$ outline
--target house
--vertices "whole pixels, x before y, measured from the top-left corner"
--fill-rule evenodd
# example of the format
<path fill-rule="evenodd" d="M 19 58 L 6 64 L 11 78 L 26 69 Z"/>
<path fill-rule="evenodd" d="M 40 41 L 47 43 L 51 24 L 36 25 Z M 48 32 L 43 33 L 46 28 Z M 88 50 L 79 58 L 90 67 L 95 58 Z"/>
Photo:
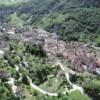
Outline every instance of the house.
<path fill-rule="evenodd" d="M 3 56 L 4 55 L 4 51 L 0 50 L 0 56 Z"/>
<path fill-rule="evenodd" d="M 23 62 L 22 62 L 21 66 L 25 68 L 29 67 L 28 63 L 25 61 Z"/>
<path fill-rule="evenodd" d="M 0 50 L 0 58 L 2 58 L 4 54 L 4 51 L 2 50 Z"/>
<path fill-rule="evenodd" d="M 96 74 L 100 75 L 100 68 L 96 68 Z"/>
<path fill-rule="evenodd" d="M 18 86 L 16 90 L 16 95 L 19 97 L 24 97 L 25 96 L 25 92 L 23 88 L 20 86 Z"/>

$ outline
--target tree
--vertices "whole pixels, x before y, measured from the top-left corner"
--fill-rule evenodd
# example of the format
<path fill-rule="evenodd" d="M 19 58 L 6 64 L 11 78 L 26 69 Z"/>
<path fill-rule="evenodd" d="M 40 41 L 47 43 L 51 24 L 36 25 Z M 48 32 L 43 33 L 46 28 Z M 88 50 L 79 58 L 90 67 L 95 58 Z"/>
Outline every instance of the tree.
<path fill-rule="evenodd" d="M 96 98 L 96 100 L 99 100 L 97 98 L 99 97 L 100 89 L 100 81 L 99 81 L 95 79 L 94 80 L 90 80 L 85 83 L 84 86 L 85 91 L 90 95 Z"/>
<path fill-rule="evenodd" d="M 29 85 L 29 82 L 27 77 L 24 73 L 22 76 L 22 81 L 25 85 Z"/>

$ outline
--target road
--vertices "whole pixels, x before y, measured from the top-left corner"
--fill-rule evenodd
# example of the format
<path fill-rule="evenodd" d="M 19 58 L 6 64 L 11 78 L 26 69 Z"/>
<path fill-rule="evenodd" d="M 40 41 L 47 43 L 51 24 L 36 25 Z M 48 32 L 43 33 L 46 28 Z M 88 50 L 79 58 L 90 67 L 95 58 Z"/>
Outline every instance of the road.
<path fill-rule="evenodd" d="M 98 50 L 100 50 L 100 47 L 90 46 L 92 48 Z"/>
<path fill-rule="evenodd" d="M 31 78 L 30 80 L 29 76 L 27 76 L 28 79 L 31 87 L 36 90 L 43 94 L 51 96 L 58 96 L 58 94 L 56 93 L 50 93 L 40 88 L 34 84 L 33 85 Z"/>
<path fill-rule="evenodd" d="M 16 93 L 17 86 L 14 84 L 15 80 L 14 78 L 9 78 L 9 81 L 5 83 L 8 83 L 10 85 L 13 92 L 14 93 Z"/>
<path fill-rule="evenodd" d="M 68 90 L 67 88 L 64 90 L 67 90 L 63 92 L 68 92 L 69 93 L 73 91 L 78 90 L 82 93 L 84 93 L 84 92 L 83 88 L 75 84 L 74 84 L 70 81 L 69 74 L 69 73 L 74 74 L 75 72 L 63 66 L 61 62 L 59 61 L 54 65 L 59 65 L 61 69 L 65 72 L 66 79 L 72 87 L 72 89 Z M 31 87 L 41 93 L 46 95 L 53 96 L 58 96 L 58 93 L 51 93 L 44 90 L 38 87 L 38 86 L 31 82 L 33 81 L 31 79 L 28 75 L 27 77 Z M 14 85 L 15 79 L 13 78 L 9 78 L 9 81 L 6 83 L 10 84 L 12 89 L 15 94 L 16 92 L 17 86 Z M 19 72 L 19 68 L 16 64 L 15 68 L 17 72 L 18 71 L 20 75 L 20 79 L 22 79 L 22 74 Z"/>
<path fill-rule="evenodd" d="M 31 79 L 28 75 L 27 77 L 31 87 L 41 93 L 46 95 L 53 96 L 58 96 L 58 94 L 56 93 L 51 93 L 44 90 L 40 88 L 36 85 L 34 83 L 33 84 Z M 19 71 L 19 68 L 16 64 L 15 67 L 16 71 L 20 72 Z M 19 73 L 20 75 L 20 79 L 22 79 L 22 75 L 23 74 Z M 13 86 L 13 91 L 15 89 Z"/>
<path fill-rule="evenodd" d="M 84 92 L 83 88 L 77 85 L 72 83 L 70 80 L 69 74 L 71 74 L 69 73 L 73 74 L 77 73 L 71 70 L 72 69 L 66 68 L 66 67 L 62 65 L 62 63 L 58 60 L 56 64 L 57 65 L 61 66 L 60 67 L 65 73 L 66 78 L 69 83 L 72 87 L 72 89 L 68 90 L 66 87 L 66 91 L 69 93 L 73 91 L 78 90 L 83 94 L 84 94 Z"/>

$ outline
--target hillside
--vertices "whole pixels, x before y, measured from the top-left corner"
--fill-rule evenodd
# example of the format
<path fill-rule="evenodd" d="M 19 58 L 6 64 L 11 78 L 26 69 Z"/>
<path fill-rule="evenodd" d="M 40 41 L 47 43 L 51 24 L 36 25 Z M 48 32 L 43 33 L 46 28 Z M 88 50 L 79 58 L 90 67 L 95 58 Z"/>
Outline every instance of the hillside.
<path fill-rule="evenodd" d="M 7 26 L 1 26 L 0 33 L 0 77 L 1 81 L 0 86 L 0 92 L 1 98 L 3 98 L 6 100 L 10 99 L 11 100 L 22 100 L 20 99 L 27 100 L 31 99 L 30 100 L 34 99 L 37 100 L 41 100 L 41 98 L 44 100 L 68 100 L 72 99 L 77 100 L 92 100 L 92 98 L 99 100 L 100 94 L 99 96 L 100 88 L 100 82 L 99 78 L 100 72 L 100 50 L 97 50 L 88 46 L 84 46 L 87 44 L 75 42 L 71 42 L 67 43 L 63 41 L 58 39 L 56 34 L 45 31 L 41 29 L 35 29 L 31 27 L 23 29 L 20 30 L 14 27 L 9 26 L 5 25 Z M 1 92 L 4 91 L 6 92 Z M 81 99 L 79 98 L 82 97 Z"/>
<path fill-rule="evenodd" d="M 24 21 L 23 25 L 31 25 L 35 27 L 39 27 L 43 28 L 48 31 L 51 32 L 56 32 L 59 36 L 62 39 L 66 41 L 74 41 L 89 42 L 94 44 L 97 46 L 99 46 L 100 44 L 100 35 L 99 37 L 100 31 L 100 1 L 98 0 L 42 0 L 42 3 L 41 0 L 32 0 L 32 1 L 22 4 L 16 7 L 12 7 L 15 8 L 14 13 L 16 10 L 17 15 L 20 19 Z M 8 17 L 7 20 L 8 18 L 10 22 L 10 20 Z M 13 12 L 14 11 L 10 12 L 13 13 Z M 11 10 L 10 7 L 9 9 Z M 87 36 L 88 34 L 88 38 Z"/>
<path fill-rule="evenodd" d="M 100 0 L 0 0 L 0 100 L 58 100 L 100 100 Z"/>
<path fill-rule="evenodd" d="M 0 6 L 5 5 L 6 5 L 6 6 L 15 4 L 25 2 L 30 1 L 28 0 L 0 0 Z"/>

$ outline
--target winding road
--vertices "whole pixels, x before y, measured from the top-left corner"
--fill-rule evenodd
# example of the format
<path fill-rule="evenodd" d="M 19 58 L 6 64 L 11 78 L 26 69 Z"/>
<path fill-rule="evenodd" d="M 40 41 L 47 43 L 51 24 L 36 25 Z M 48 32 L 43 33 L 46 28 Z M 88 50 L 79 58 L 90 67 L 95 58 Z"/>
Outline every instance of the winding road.
<path fill-rule="evenodd" d="M 71 73 L 71 74 L 75 74 L 75 72 L 69 69 L 64 67 L 60 62 L 59 60 L 55 65 L 59 65 L 61 68 L 65 72 L 65 76 L 66 76 L 67 81 L 69 82 L 70 85 L 72 86 L 72 89 L 69 90 L 66 88 L 66 92 L 70 93 L 71 92 L 75 91 L 75 90 L 79 90 L 82 94 L 84 94 L 84 91 L 83 88 L 75 84 L 74 84 L 70 81 L 70 78 L 69 78 L 69 73 Z M 31 87 L 36 90 L 46 95 L 49 95 L 49 96 L 58 96 L 58 93 L 50 93 L 42 89 L 35 85 L 35 84 L 33 84 L 31 78 L 29 78 L 29 76 L 27 76 L 28 79 Z M 67 70 L 67 71 L 66 70 Z M 65 71 L 66 71 L 66 72 Z"/>
<path fill-rule="evenodd" d="M 64 67 L 60 61 L 58 60 L 56 64 L 57 65 L 61 66 L 60 67 L 65 73 L 66 78 L 69 83 L 72 87 L 72 89 L 68 90 L 66 87 L 66 92 L 70 93 L 71 92 L 76 91 L 74 90 L 79 90 L 83 95 L 84 93 L 84 92 L 83 88 L 77 85 L 72 83 L 70 80 L 69 74 L 72 73 L 70 74 L 75 74 L 77 73 L 68 68 Z"/>
<path fill-rule="evenodd" d="M 10 85 L 13 92 L 14 93 L 16 93 L 17 86 L 14 84 L 15 80 L 14 78 L 9 78 L 9 81 L 5 83 L 8 83 Z"/>
<path fill-rule="evenodd" d="M 31 79 L 27 74 L 27 77 L 31 87 L 41 93 L 46 95 L 53 96 L 58 96 L 58 94 L 56 93 L 51 93 L 44 90 L 40 88 L 36 85 L 34 83 L 33 84 Z M 15 67 L 16 71 L 20 72 L 19 71 L 19 68 L 16 64 Z M 20 75 L 20 79 L 19 80 L 23 79 L 22 78 L 22 74 L 20 73 L 19 73 Z M 11 89 L 15 91 L 14 92 L 16 91 L 15 88 L 16 90 L 15 86 L 11 87 L 14 89 Z M 12 81 L 13 83 L 14 85 L 14 81 Z"/>
<path fill-rule="evenodd" d="M 58 94 L 56 93 L 50 93 L 40 88 L 34 84 L 33 85 L 31 78 L 30 80 L 29 76 L 27 76 L 28 79 L 31 87 L 36 90 L 43 94 L 51 96 L 58 96 Z"/>
<path fill-rule="evenodd" d="M 69 74 L 72 73 L 70 74 L 75 74 L 75 72 L 63 66 L 61 62 L 59 61 L 54 65 L 59 65 L 61 69 L 65 72 L 66 79 L 72 87 L 73 88 L 69 90 L 66 88 L 64 92 L 65 92 L 69 93 L 74 91 L 77 90 L 78 90 L 82 93 L 84 93 L 84 92 L 83 88 L 75 84 L 74 84 L 70 81 Z M 27 74 L 27 77 L 31 87 L 41 93 L 46 95 L 53 96 L 58 96 L 58 93 L 51 93 L 44 90 L 40 88 L 36 85 L 34 83 L 33 84 L 31 79 Z M 15 79 L 13 78 L 9 78 L 9 81 L 6 83 L 10 84 L 12 89 L 15 94 L 16 92 L 17 86 L 15 86 L 15 83 L 14 85 Z M 22 75 L 19 71 L 19 68 L 16 64 L 15 67 L 16 71 L 18 71 L 20 75 L 20 81 L 22 79 Z M 54 66 L 53 65 L 53 67 L 54 67 Z"/>

